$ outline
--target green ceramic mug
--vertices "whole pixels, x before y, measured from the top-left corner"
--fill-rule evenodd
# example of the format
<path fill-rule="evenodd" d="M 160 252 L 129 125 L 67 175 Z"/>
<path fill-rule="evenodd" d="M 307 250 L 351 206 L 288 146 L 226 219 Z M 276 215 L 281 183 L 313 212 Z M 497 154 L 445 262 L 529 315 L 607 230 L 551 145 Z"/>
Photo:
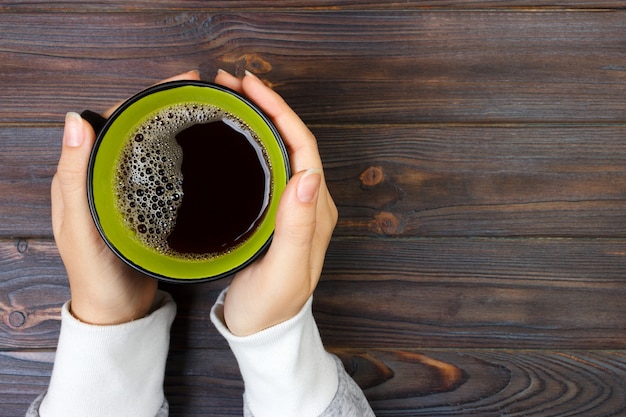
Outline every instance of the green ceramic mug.
<path fill-rule="evenodd" d="M 98 135 L 89 161 L 88 178 L 88 198 L 93 219 L 104 241 L 124 262 L 143 273 L 162 280 L 178 282 L 199 282 L 221 278 L 240 270 L 256 259 L 268 246 L 273 235 L 278 203 L 291 174 L 290 165 L 285 146 L 277 130 L 268 117 L 254 104 L 236 92 L 216 84 L 198 81 L 176 81 L 153 86 L 125 101 L 107 120 L 88 110 L 81 115 L 93 125 Z"/>

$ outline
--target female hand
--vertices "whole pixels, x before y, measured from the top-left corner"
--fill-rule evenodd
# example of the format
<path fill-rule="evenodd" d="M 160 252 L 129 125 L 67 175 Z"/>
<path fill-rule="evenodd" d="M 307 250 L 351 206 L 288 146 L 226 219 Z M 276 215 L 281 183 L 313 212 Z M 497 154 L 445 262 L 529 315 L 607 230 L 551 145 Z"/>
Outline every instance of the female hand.
<path fill-rule="evenodd" d="M 279 96 L 250 73 L 242 81 L 221 71 L 216 78 L 216 82 L 237 90 L 258 104 L 271 118 L 281 133 L 288 148 L 294 174 L 282 197 L 276 221 L 276 229 L 272 244 L 265 256 L 237 275 L 231 285 L 225 302 L 225 320 L 232 333 L 239 335 L 248 335 L 289 319 L 300 310 L 315 288 L 319 279 L 327 246 L 337 220 L 337 210 L 324 182 L 322 166 L 314 136 L 299 118 Z M 98 234 L 89 211 L 86 193 L 87 163 L 95 138 L 92 127 L 76 114 L 70 113 L 66 119 L 61 158 L 51 186 L 53 232 L 70 281 L 72 302 L 71 311 L 79 320 L 94 324 L 117 324 L 143 317 L 151 308 L 157 288 L 155 280 L 133 270 L 112 253 Z M 198 72 L 192 71 L 166 80 L 199 79 Z M 107 116 L 114 112 L 114 107 L 103 114 Z"/>
<path fill-rule="evenodd" d="M 87 197 L 86 184 L 88 160 L 95 140 L 95 134 L 91 126 L 76 113 L 69 113 L 66 117 L 61 157 L 51 185 L 52 217 L 53 231 L 57 246 L 68 274 L 71 293 L 71 312 L 79 320 L 92 324 L 104 325 L 123 323 L 145 316 L 151 309 L 157 289 L 157 282 L 153 279 L 133 270 L 119 259 L 107 246 L 97 231 L 89 210 Z M 198 80 L 199 76 L 195 70 L 164 81 L 184 79 Z M 111 114 L 117 106 L 105 111 L 105 117 Z"/>
<path fill-rule="evenodd" d="M 215 81 L 241 93 L 254 102 L 269 116 L 278 129 L 287 146 L 294 174 L 282 196 L 277 214 L 275 231 L 272 243 L 264 256 L 242 271 L 236 274 L 226 295 L 224 307 L 224 319 L 230 331 L 237 336 L 249 335 L 290 319 L 299 312 L 314 290 L 319 280 L 327 248 L 337 220 L 337 210 L 326 186 L 322 169 L 322 164 L 315 138 L 308 128 L 279 95 L 265 85 L 255 76 L 248 72 L 242 80 L 220 70 Z"/>

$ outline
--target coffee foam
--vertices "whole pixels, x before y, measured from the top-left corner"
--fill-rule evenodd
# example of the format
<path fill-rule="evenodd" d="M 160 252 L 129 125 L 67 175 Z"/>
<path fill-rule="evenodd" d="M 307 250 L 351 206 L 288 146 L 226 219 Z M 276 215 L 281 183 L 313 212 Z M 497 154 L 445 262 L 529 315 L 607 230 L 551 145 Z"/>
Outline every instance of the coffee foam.
<path fill-rule="evenodd" d="M 219 108 L 199 103 L 185 103 L 163 109 L 147 117 L 128 137 L 122 153 L 117 163 L 116 182 L 117 208 L 123 216 L 126 227 L 146 246 L 162 253 L 190 259 L 209 258 L 214 255 L 182 254 L 173 251 L 166 241 L 175 226 L 178 211 L 184 198 L 182 167 L 183 152 L 176 140 L 176 135 L 183 130 L 195 124 L 206 123 L 222 120 L 229 125 L 247 131 L 259 142 L 255 134 L 240 120 Z"/>

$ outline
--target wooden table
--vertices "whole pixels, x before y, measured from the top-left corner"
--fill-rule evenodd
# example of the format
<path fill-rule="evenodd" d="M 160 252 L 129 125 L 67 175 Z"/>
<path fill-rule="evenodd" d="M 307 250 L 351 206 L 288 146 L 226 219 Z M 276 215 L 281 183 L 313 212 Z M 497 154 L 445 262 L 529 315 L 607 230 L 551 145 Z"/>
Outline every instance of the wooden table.
<path fill-rule="evenodd" d="M 16 1 L 0 2 L 0 417 L 19 417 L 48 383 L 59 329 L 59 307 L 70 296 L 64 270 L 51 236 L 49 186 L 59 155 L 64 113 L 88 108 L 99 112 L 162 78 L 196 68 L 209 80 L 219 68 L 240 74 L 248 68 L 284 96 L 316 134 L 340 217 L 313 307 L 326 346 L 341 357 L 366 394 L 378 416 L 626 416 L 626 12 L 623 1 L 601 0 L 477 0 L 380 2 L 368 0 L 242 1 Z M 210 306 L 228 280 L 192 286 L 162 286 L 174 294 L 180 309 L 174 326 L 165 387 L 174 416 L 240 416 L 242 385 L 234 359 L 208 319 Z"/>

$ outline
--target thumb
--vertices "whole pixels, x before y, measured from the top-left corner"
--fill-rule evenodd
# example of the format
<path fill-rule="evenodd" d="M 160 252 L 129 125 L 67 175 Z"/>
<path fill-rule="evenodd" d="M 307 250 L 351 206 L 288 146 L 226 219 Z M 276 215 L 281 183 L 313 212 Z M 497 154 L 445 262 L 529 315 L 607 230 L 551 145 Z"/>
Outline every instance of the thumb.
<path fill-rule="evenodd" d="M 291 179 L 283 195 L 277 215 L 275 237 L 281 245 L 292 246 L 305 249 L 311 247 L 316 221 L 316 204 L 321 183 L 321 177 L 322 173 L 321 169 L 312 168 L 298 174 Z"/>
<path fill-rule="evenodd" d="M 71 112 L 66 115 L 62 150 L 53 185 L 53 205 L 62 206 L 63 211 L 62 215 L 64 219 L 72 218 L 78 220 L 88 215 L 88 208 L 86 187 L 89 156 L 95 139 L 93 128 L 76 113 Z M 53 206 L 53 218 L 58 216 Z"/>
<path fill-rule="evenodd" d="M 317 222 L 317 202 L 322 181 L 322 169 L 313 168 L 299 173 L 292 177 L 283 194 L 277 213 L 275 231 L 271 247 L 271 259 L 280 263 L 285 271 L 302 271 L 303 266 L 310 262 L 309 260 L 314 242 Z"/>
<path fill-rule="evenodd" d="M 314 252 L 316 231 L 318 223 L 317 214 L 318 199 L 322 182 L 322 169 L 310 169 L 295 174 L 290 180 L 281 197 L 276 217 L 275 232 L 269 249 L 261 261 L 237 274 L 229 289 L 224 306 L 224 317 L 230 331 L 239 336 L 252 334 L 293 317 L 301 309 L 317 284 L 317 278 L 312 258 Z"/>

